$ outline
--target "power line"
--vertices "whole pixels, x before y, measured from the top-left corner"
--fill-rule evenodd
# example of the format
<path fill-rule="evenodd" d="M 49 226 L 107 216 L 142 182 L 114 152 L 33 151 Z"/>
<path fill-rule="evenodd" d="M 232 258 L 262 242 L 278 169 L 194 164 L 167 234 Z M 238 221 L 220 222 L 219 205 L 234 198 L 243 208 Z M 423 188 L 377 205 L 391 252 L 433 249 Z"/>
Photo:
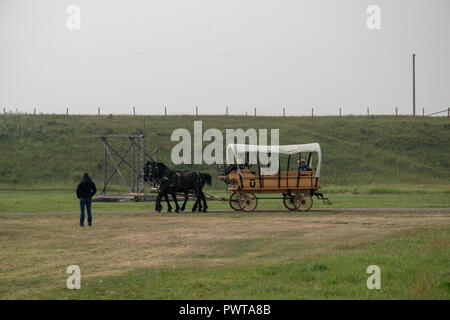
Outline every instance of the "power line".
<path fill-rule="evenodd" d="M 136 50 L 115 50 L 93 49 L 62 48 L 14 45 L 8 45 L 2 44 L 0 48 L 11 49 L 29 50 L 52 51 L 74 53 L 89 53 L 112 54 L 148 55 L 171 56 L 208 56 L 215 57 L 213 56 L 224 57 L 290 57 L 295 58 L 316 59 L 320 58 L 343 59 L 378 57 L 396 57 L 410 56 L 410 53 L 370 53 L 333 55 L 325 54 L 310 54 L 269 52 L 249 53 L 231 53 L 213 52 L 209 53 L 201 52 L 184 52 L 178 51 L 176 52 Z"/>

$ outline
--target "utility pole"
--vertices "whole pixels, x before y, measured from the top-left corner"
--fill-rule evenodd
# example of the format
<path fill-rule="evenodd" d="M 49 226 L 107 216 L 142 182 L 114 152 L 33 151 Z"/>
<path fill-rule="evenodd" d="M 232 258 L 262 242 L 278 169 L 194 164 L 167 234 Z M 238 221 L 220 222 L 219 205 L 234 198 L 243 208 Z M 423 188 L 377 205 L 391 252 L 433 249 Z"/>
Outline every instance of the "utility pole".
<path fill-rule="evenodd" d="M 416 105 L 415 88 L 415 60 L 416 54 L 413 54 L 413 86 L 413 116 L 417 115 L 416 114 Z"/>

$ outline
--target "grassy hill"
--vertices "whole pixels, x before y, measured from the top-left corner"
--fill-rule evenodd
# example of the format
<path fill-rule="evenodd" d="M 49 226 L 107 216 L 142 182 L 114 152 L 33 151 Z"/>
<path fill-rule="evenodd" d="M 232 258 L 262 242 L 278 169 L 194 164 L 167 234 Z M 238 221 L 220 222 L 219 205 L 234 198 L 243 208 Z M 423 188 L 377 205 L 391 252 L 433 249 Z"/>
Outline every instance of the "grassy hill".
<path fill-rule="evenodd" d="M 1 189 L 38 188 L 73 188 L 73 184 L 78 180 L 82 171 L 87 170 L 101 185 L 103 152 L 101 142 L 91 136 L 95 134 L 142 134 L 144 118 L 147 150 L 152 151 L 158 147 L 161 160 L 169 162 L 171 149 L 176 143 L 169 140 L 175 128 L 186 128 L 192 132 L 194 120 L 203 120 L 203 131 L 209 128 L 217 128 L 223 131 L 227 128 L 280 128 L 280 144 L 289 144 L 317 142 L 321 144 L 323 153 L 322 185 L 336 186 L 405 184 L 418 185 L 448 185 L 450 178 L 450 118 L 440 118 L 373 116 L 369 117 L 285 117 L 200 116 L 110 116 L 17 115 L 0 115 L 0 185 Z M 201 165 L 194 168 L 210 172 L 214 178 L 217 174 L 215 166 Z M 214 179 L 214 185 L 219 188 L 225 187 L 218 179 Z M 124 150 L 126 142 L 116 148 Z M 114 183 L 121 184 L 117 178 Z"/>

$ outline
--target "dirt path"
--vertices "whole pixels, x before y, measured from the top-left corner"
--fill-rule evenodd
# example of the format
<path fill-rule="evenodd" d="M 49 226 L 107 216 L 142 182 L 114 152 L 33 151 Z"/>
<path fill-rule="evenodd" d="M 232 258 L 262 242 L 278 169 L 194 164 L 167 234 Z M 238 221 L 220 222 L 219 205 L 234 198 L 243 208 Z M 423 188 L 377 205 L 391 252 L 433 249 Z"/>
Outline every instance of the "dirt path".
<path fill-rule="evenodd" d="M 333 208 L 328 209 L 312 209 L 306 214 L 319 213 L 395 213 L 450 213 L 450 208 L 338 208 L 340 209 Z M 53 212 L 48 213 L 0 213 L 0 217 L 17 217 L 40 216 L 68 216 L 79 215 L 79 212 L 67 212 L 63 213 Z M 148 214 L 155 215 L 159 213 L 152 211 L 122 211 L 100 212 L 93 211 L 93 215 L 146 215 Z M 291 211 L 280 209 L 282 210 L 255 210 L 253 213 L 289 212 Z M 230 210 L 211 210 L 207 213 L 233 213 L 236 211 Z M 188 211 L 181 214 L 186 214 L 195 215 Z M 177 214 L 175 213 L 169 213 L 163 212 L 159 214 Z M 197 215 L 201 215 L 201 213 L 194 213 Z M 247 214 L 252 214 L 251 212 Z"/>

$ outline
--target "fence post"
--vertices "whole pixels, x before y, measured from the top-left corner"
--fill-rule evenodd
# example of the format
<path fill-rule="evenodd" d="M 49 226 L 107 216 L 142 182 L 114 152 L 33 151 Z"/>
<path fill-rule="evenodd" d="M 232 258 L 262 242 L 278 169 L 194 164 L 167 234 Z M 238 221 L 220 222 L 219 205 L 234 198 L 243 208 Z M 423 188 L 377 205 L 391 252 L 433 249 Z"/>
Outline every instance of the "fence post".
<path fill-rule="evenodd" d="M 66 111 L 66 115 L 69 115 L 69 108 L 67 106 Z"/>
<path fill-rule="evenodd" d="M 423 118 L 425 116 L 424 109 L 423 107 L 422 110 Z"/>
<path fill-rule="evenodd" d="M 339 108 L 339 116 L 341 116 L 341 108 Z"/>
<path fill-rule="evenodd" d="M 6 108 L 4 106 L 3 111 L 4 115 L 6 115 Z"/>
<path fill-rule="evenodd" d="M 395 114 L 397 117 L 398 113 L 398 107 L 395 107 Z"/>
<path fill-rule="evenodd" d="M 367 108 L 367 116 L 371 115 L 369 113 L 369 108 Z"/>
<path fill-rule="evenodd" d="M 285 108 L 283 106 L 283 117 L 287 116 L 286 115 L 285 112 Z"/>
<path fill-rule="evenodd" d="M 98 107 L 98 114 L 100 117 L 100 107 Z"/>
<path fill-rule="evenodd" d="M 196 115 L 198 118 L 198 107 L 196 107 Z"/>
<path fill-rule="evenodd" d="M 34 112 L 33 110 L 34 115 L 36 115 L 36 108 L 34 108 Z"/>
<path fill-rule="evenodd" d="M 256 106 L 254 109 L 254 115 L 256 118 L 257 113 L 256 112 Z"/>
<path fill-rule="evenodd" d="M 314 115 L 314 108 L 312 108 L 311 111 L 311 117 L 315 116 Z"/>
<path fill-rule="evenodd" d="M 164 107 L 164 113 L 166 117 L 167 115 L 167 107 Z"/>
<path fill-rule="evenodd" d="M 135 107 L 133 107 L 133 115 L 135 115 Z"/>
<path fill-rule="evenodd" d="M 226 107 L 226 116 L 228 116 L 228 107 Z"/>
<path fill-rule="evenodd" d="M 449 106 L 447 112 L 448 110 L 448 117 L 450 117 L 450 108 Z"/>

